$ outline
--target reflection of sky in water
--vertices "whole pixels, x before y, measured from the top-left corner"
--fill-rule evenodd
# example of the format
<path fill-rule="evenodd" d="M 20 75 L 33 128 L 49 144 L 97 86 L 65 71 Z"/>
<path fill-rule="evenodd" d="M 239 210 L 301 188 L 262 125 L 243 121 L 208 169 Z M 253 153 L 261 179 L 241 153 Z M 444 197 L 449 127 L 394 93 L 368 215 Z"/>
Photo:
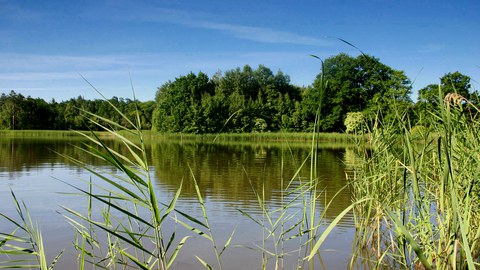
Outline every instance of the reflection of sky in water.
<path fill-rule="evenodd" d="M 168 203 L 181 180 L 183 183 L 182 194 L 177 204 L 179 210 L 186 212 L 200 219 L 202 215 L 194 191 L 189 167 L 191 168 L 200 186 L 214 232 L 220 243 L 226 240 L 235 226 L 236 233 L 233 241 L 235 245 L 252 246 L 261 245 L 262 231 L 260 227 L 241 213 L 239 209 L 249 213 L 253 217 L 261 222 L 262 216 L 253 188 L 259 192 L 265 187 L 265 199 L 269 209 L 274 210 L 282 205 L 281 188 L 286 186 L 308 154 L 308 149 L 281 149 L 272 147 L 202 146 L 183 146 L 171 144 L 167 145 L 153 145 L 150 150 L 152 176 L 156 177 L 159 202 Z M 86 211 L 87 201 L 85 197 L 69 194 L 75 191 L 62 181 L 84 188 L 88 186 L 86 182 L 90 179 L 90 174 L 70 164 L 49 149 L 93 163 L 96 168 L 112 172 L 111 168 L 85 157 L 78 151 L 69 146 L 71 142 L 53 142 L 45 141 L 35 143 L 31 141 L 24 145 L 19 141 L 15 141 L 15 147 L 2 145 L 6 141 L 0 140 L 0 153 L 2 157 L 0 164 L 0 197 L 5 203 L 0 204 L 0 211 L 11 216 L 15 216 L 15 209 L 10 196 L 10 188 L 14 191 L 17 197 L 25 202 L 34 220 L 39 224 L 50 252 L 71 247 L 74 234 L 64 218 L 60 206 L 67 206 L 79 211 Z M 343 165 L 344 150 L 335 150 L 321 149 L 319 153 L 318 176 L 320 183 L 318 188 L 321 192 L 318 204 L 318 215 L 323 211 L 324 206 L 345 183 Z M 324 264 L 333 266 L 347 265 L 354 231 L 351 216 L 349 214 L 327 239 L 324 248 Z M 260 268 L 260 252 L 254 252 L 248 249 L 236 247 L 224 260 L 233 267 L 225 269 L 245 269 Z M 350 195 L 345 188 L 327 212 L 324 227 L 339 213 L 350 204 Z M 190 240 L 182 252 L 195 254 L 208 259 L 212 255 L 198 236 Z M 177 267 L 199 266 L 194 256 L 181 256 Z M 74 255 L 67 253 L 59 263 L 59 269 L 66 267 L 74 260 Z M 310 176 L 308 161 L 299 174 L 304 180 Z M 289 209 L 288 213 L 292 214 L 301 209 L 301 204 Z M 297 247 L 294 242 L 286 245 L 286 250 L 293 250 Z M 284 195 L 284 204 L 295 195 Z M 300 184 L 295 180 L 290 184 L 294 187 Z M 173 230 L 173 220 L 166 230 Z M 293 218 L 291 222 L 297 222 L 299 218 Z"/>

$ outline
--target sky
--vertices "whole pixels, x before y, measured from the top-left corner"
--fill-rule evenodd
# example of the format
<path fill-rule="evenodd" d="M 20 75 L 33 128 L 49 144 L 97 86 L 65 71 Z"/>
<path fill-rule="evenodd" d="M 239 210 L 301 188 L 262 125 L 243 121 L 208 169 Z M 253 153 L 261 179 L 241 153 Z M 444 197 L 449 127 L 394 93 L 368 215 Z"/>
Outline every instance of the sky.
<path fill-rule="evenodd" d="M 327 0 L 307 1 L 297 0 L 257 1 L 166 0 L 162 1 L 132 0 L 67 0 L 0 0 L 0 93 L 8 93 L 12 90 L 25 96 L 60 101 L 81 96 L 88 99 L 101 98 L 92 85 L 107 97 L 136 98 L 143 101 L 153 100 L 158 87 L 180 76 L 201 71 L 209 75 L 248 65 L 254 68 L 261 64 L 269 68 L 275 73 L 279 70 L 290 76 L 291 83 L 300 86 L 310 86 L 320 71 L 321 62 L 310 55 L 315 55 L 323 59 L 342 53 L 356 56 L 361 52 L 375 56 L 383 63 L 406 74 L 413 81 L 412 99 L 416 100 L 418 90 L 429 84 L 439 83 L 439 78 L 449 72 L 458 71 L 471 77 L 473 90 L 480 90 L 480 0 L 435 1 L 423 0 L 389 1 L 385 0 Z M 340 40 L 353 44 L 355 48 Z"/>

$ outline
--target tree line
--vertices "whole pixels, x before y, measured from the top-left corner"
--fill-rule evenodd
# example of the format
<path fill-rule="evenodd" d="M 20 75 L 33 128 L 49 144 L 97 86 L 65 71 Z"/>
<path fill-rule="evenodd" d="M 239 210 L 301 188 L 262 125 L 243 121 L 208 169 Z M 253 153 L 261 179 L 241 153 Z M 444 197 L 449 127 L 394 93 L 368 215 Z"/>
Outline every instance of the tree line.
<path fill-rule="evenodd" d="M 0 129 L 9 130 L 80 130 L 97 129 L 92 124 L 85 120 L 85 115 L 87 111 L 110 119 L 128 127 L 128 123 L 123 120 L 118 113 L 108 102 L 116 106 L 120 111 L 134 119 L 137 109 L 140 114 L 141 124 L 144 129 L 151 129 L 151 117 L 154 106 L 154 101 L 140 102 L 135 100 L 113 97 L 107 101 L 98 99 L 92 100 L 85 99 L 81 96 L 60 102 L 54 100 L 47 102 L 40 98 L 25 97 L 22 94 L 12 91 L 7 94 L 3 93 L 0 97 Z"/>
<path fill-rule="evenodd" d="M 235 132 L 310 131 L 316 126 L 320 131 L 331 132 L 352 131 L 356 129 L 358 122 L 388 122 L 400 113 L 407 113 L 412 124 L 427 125 L 434 120 L 429 112 L 435 110 L 446 93 L 456 93 L 473 102 L 478 104 L 478 92 L 472 91 L 469 77 L 458 72 L 447 73 L 440 80 L 440 84 L 432 84 L 420 90 L 416 103 L 411 100 L 411 81 L 403 71 L 394 69 L 380 62 L 378 58 L 364 54 L 354 57 L 342 53 L 325 59 L 322 63 L 321 68 L 312 85 L 302 87 L 291 84 L 289 76 L 280 71 L 273 73 L 271 69 L 262 65 L 254 69 L 247 65 L 243 67 L 216 73 L 211 78 L 203 72 L 186 74 L 167 82 L 158 88 L 154 101 L 143 102 L 115 97 L 107 100 L 125 114 L 132 117 L 139 112 L 143 128 L 161 132 L 206 133 Z M 87 111 L 111 119 L 125 125 L 115 110 L 104 100 L 86 100 L 80 97 L 57 103 L 26 97 L 13 91 L 0 95 L 0 129 L 86 129 L 91 128 L 82 116 Z"/>

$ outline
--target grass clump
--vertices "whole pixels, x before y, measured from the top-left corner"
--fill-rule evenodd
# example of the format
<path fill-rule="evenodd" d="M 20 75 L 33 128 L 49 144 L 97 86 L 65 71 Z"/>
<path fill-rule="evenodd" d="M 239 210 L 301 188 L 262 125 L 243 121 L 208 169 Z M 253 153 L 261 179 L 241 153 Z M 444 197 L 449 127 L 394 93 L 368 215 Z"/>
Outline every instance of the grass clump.
<path fill-rule="evenodd" d="M 0 232 L 0 255 L 5 256 L 5 259 L 0 262 L 0 269 L 10 269 L 19 268 L 49 270 L 54 269 L 55 264 L 62 255 L 63 251 L 58 254 L 51 262 L 49 262 L 45 252 L 45 248 L 43 242 L 43 238 L 39 227 L 33 223 L 29 212 L 25 204 L 19 202 L 13 191 L 11 193 L 18 217 L 16 218 L 10 217 L 0 213 L 0 217 L 4 219 L 15 227 L 10 233 Z"/>
<path fill-rule="evenodd" d="M 432 112 L 436 120 L 428 129 L 422 127 L 422 137 L 410 127 L 406 114 L 397 113 L 397 121 L 391 125 L 371 130 L 372 150 L 358 149 L 363 162 L 349 173 L 350 186 L 356 200 L 369 199 L 354 207 L 355 220 L 357 229 L 356 239 L 357 251 L 352 262 L 361 257 L 369 267 L 388 269 L 392 268 L 421 269 L 477 269 L 480 265 L 480 207 L 480 138 L 478 133 L 480 122 L 476 116 L 480 111 L 468 101 L 454 102 L 447 98 L 440 105 L 437 112 Z"/>

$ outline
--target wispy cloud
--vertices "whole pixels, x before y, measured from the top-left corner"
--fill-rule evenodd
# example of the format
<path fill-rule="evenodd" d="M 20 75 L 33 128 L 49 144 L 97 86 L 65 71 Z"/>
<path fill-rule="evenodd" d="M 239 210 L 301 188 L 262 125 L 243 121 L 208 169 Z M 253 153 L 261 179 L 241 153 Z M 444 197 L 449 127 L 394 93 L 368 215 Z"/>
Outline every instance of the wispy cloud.
<path fill-rule="evenodd" d="M 30 54 L 8 53 L 1 53 L 0 58 L 4 60 L 0 64 L 0 70 L 8 70 L 12 71 L 21 70 L 39 70 L 46 71 L 52 69 L 65 69 L 94 67 L 118 64 L 122 64 L 118 57 L 98 56 L 95 55 L 87 56 L 59 55 Z"/>
<path fill-rule="evenodd" d="M 208 14 L 200 12 L 188 11 L 177 9 L 171 9 L 154 6 L 143 6 L 136 3 L 128 3 L 128 1 L 122 1 L 121 4 L 117 4 L 110 6 L 107 13 L 110 18 L 116 20 L 128 20 L 134 22 L 148 22 L 167 23 L 179 25 L 186 27 L 204 29 L 217 31 L 235 38 L 264 43 L 290 44 L 328 47 L 334 44 L 329 40 L 316 37 L 312 37 L 286 31 L 256 26 L 235 24 L 219 22 L 206 18 L 214 18 L 216 14 Z M 97 15 L 105 17 L 106 13 L 104 12 Z M 85 14 L 89 16 L 92 14 Z"/>
<path fill-rule="evenodd" d="M 106 55 L 51 55 L 0 54 L 0 91 L 6 91 L 15 90 L 28 95 L 62 99 L 73 97 L 80 94 L 84 95 L 92 89 L 83 81 L 80 75 L 84 76 L 107 95 L 114 95 L 127 97 L 131 95 L 130 84 L 130 75 L 134 83 L 139 98 L 146 100 L 153 99 L 156 89 L 169 80 L 173 80 L 179 76 L 201 71 L 211 75 L 219 70 L 224 71 L 248 64 L 255 68 L 261 63 L 276 72 L 280 69 L 286 74 L 292 75 L 292 82 L 296 84 L 305 85 L 310 83 L 318 72 L 319 64 L 308 56 L 308 52 L 299 52 L 271 51 L 269 52 L 250 52 L 246 53 L 232 52 L 222 52 L 200 53 L 195 52 L 142 54 Z"/>
<path fill-rule="evenodd" d="M 430 44 L 426 44 L 420 47 L 419 46 L 418 52 L 421 53 L 437 53 L 442 51 L 446 49 L 447 47 L 445 44 L 441 43 L 434 43 Z"/>
<path fill-rule="evenodd" d="M 290 52 L 284 51 L 254 52 L 218 52 L 200 53 L 196 52 L 162 53 L 156 53 L 105 55 L 61 55 L 0 53 L 0 79 L 8 79 L 8 74 L 13 75 L 10 77 L 16 79 L 22 74 L 29 75 L 25 78 L 32 78 L 32 74 L 46 75 L 50 79 L 57 74 L 60 79 L 62 73 L 78 73 L 89 71 L 103 72 L 107 73 L 112 70 L 120 70 L 123 72 L 127 70 L 140 71 L 166 70 L 173 69 L 183 70 L 183 73 L 207 69 L 234 68 L 238 65 L 255 63 L 262 64 L 272 64 L 278 66 L 287 65 L 293 61 L 304 61 L 309 59 L 309 52 Z"/>
<path fill-rule="evenodd" d="M 194 21 L 184 24 L 191 27 L 201 28 L 206 29 L 217 30 L 237 38 L 249 40 L 258 42 L 271 43 L 296 44 L 299 45 L 326 46 L 332 45 L 332 42 L 322 39 L 305 36 L 289 32 L 276 30 L 267 28 L 246 26 L 222 23 L 218 23 L 206 21 Z"/>

